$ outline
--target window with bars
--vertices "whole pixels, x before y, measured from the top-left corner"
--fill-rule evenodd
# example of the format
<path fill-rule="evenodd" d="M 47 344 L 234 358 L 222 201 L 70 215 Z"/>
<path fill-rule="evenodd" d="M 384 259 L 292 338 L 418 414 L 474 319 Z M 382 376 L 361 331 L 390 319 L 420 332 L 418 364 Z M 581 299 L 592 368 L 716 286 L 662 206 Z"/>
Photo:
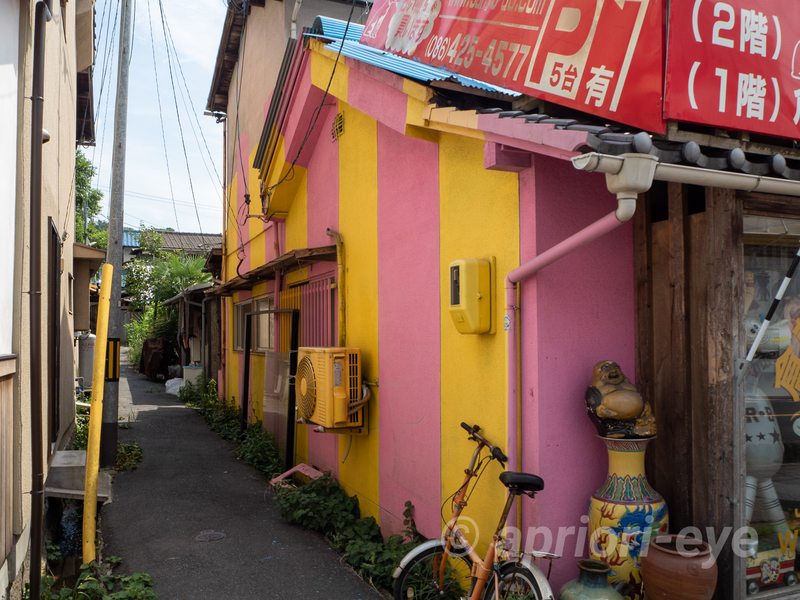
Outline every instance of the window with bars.
<path fill-rule="evenodd" d="M 334 299 L 333 290 L 333 279 L 329 278 L 304 283 L 280 292 L 281 308 L 296 308 L 300 310 L 300 326 L 299 339 L 301 347 L 331 347 L 336 345 L 334 337 L 335 333 L 334 318 L 336 312 L 333 303 Z M 281 351 L 288 351 L 290 331 L 290 315 L 281 315 L 280 344 Z"/>

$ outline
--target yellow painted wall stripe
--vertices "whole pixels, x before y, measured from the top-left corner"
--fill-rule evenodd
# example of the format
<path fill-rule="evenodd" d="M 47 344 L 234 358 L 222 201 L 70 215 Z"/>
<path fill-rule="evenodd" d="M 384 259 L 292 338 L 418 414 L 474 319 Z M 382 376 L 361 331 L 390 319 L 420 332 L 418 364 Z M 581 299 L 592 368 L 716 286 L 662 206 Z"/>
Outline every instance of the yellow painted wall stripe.
<path fill-rule="evenodd" d="M 449 263 L 458 258 L 497 258 L 495 281 L 497 302 L 493 309 L 496 329 L 502 333 L 503 306 L 503 274 L 518 266 L 519 248 L 519 228 L 518 175 L 511 173 L 483 170 L 483 142 L 449 134 L 442 134 L 439 147 L 440 186 L 440 291 L 442 299 L 449 298 Z M 475 446 L 460 427 L 461 421 L 481 426 L 487 439 L 505 450 L 506 431 L 506 340 L 503 334 L 463 335 L 456 332 L 446 301 L 441 301 L 441 463 L 442 499 L 457 491 L 463 480 L 463 471 Z M 506 491 L 497 479 L 502 470 L 498 463 L 492 462 L 480 483 L 481 489 L 470 499 L 469 516 L 476 520 L 482 534 L 477 545 L 483 553 L 499 518 Z"/>
<path fill-rule="evenodd" d="M 345 259 L 348 271 L 346 280 L 347 346 L 361 348 L 363 378 L 378 379 L 378 266 L 377 225 L 378 186 L 377 175 L 377 121 L 340 101 L 339 110 L 344 112 L 348 130 L 339 140 L 339 232 L 344 239 Z M 352 436 L 352 442 L 347 459 L 340 467 L 340 482 L 350 494 L 358 494 L 362 515 L 374 517 L 380 523 L 379 496 L 379 432 L 378 427 L 379 393 L 377 388 L 372 388 L 373 397 L 369 406 L 369 436 Z M 349 440 L 343 437 L 339 442 L 340 462 L 347 451 Z"/>

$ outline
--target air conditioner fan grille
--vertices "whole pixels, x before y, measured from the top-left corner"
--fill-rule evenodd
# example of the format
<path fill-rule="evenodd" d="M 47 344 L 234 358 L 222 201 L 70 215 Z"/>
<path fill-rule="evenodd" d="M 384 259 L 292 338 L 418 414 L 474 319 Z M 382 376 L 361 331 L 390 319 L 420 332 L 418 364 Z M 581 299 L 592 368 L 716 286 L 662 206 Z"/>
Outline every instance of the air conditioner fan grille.
<path fill-rule="evenodd" d="M 313 364 L 310 358 L 306 356 L 300 362 L 297 369 L 296 382 L 299 400 L 298 407 L 301 417 L 305 419 L 311 419 L 316 407 L 316 393 L 315 378 Z"/>

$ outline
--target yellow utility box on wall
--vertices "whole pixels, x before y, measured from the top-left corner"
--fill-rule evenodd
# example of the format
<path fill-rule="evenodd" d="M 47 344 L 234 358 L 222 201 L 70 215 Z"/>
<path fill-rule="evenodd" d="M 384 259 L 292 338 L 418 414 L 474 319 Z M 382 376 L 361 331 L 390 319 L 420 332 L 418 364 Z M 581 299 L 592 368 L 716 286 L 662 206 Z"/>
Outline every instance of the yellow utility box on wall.
<path fill-rule="evenodd" d="M 457 330 L 463 334 L 475 334 L 490 333 L 492 329 L 492 298 L 493 294 L 492 273 L 492 264 L 489 260 L 469 258 L 454 260 L 449 267 L 450 299 L 449 311 Z"/>

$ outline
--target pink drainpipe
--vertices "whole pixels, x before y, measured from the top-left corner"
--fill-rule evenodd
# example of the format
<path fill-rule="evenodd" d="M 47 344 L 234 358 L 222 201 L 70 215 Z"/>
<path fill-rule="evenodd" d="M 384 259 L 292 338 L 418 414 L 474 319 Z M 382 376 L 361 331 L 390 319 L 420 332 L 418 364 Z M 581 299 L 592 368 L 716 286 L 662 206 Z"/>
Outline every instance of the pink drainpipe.
<path fill-rule="evenodd" d="M 522 444 L 518 442 L 518 388 L 519 334 L 517 330 L 518 292 L 517 284 L 532 276 L 540 270 L 575 250 L 614 230 L 632 218 L 635 210 L 638 194 L 647 191 L 651 185 L 658 160 L 655 156 L 639 154 L 624 154 L 615 158 L 614 169 L 605 170 L 608 190 L 617 195 L 618 209 L 554 246 L 508 274 L 506 280 L 507 325 L 505 330 L 509 331 L 508 354 L 508 471 L 520 471 L 519 453 Z M 577 169 L 586 169 L 584 155 L 571 159 Z M 594 170 L 596 166 L 586 170 Z"/>
<path fill-rule="evenodd" d="M 518 351 L 517 312 L 519 308 L 517 304 L 517 284 L 532 276 L 540 270 L 582 246 L 589 243 L 622 225 L 624 222 L 617 219 L 616 212 L 611 212 L 603 218 L 563 241 L 508 274 L 506 280 L 506 295 L 509 338 L 508 347 L 508 471 L 519 471 L 517 428 L 518 420 Z"/>

